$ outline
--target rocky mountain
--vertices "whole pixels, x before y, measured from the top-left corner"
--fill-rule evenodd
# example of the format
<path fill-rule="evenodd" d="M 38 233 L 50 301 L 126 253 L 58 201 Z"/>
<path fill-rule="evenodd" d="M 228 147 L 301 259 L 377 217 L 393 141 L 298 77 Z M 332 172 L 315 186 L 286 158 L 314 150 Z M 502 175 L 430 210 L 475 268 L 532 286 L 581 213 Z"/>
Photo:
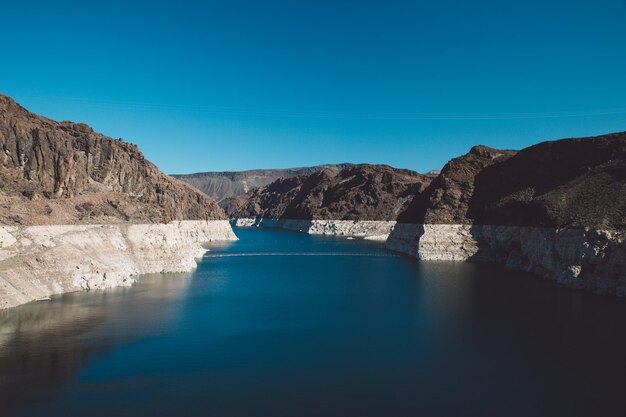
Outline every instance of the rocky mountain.
<path fill-rule="evenodd" d="M 348 163 L 342 163 L 340 164 L 331 164 L 308 167 L 281 169 L 260 169 L 243 171 L 223 172 L 207 172 L 183 175 L 174 175 L 172 176 L 186 182 L 199 189 L 209 196 L 218 201 L 231 197 L 235 197 L 243 195 L 253 189 L 267 185 L 280 178 L 308 175 L 323 170 L 327 170 L 336 172 L 352 165 Z"/>
<path fill-rule="evenodd" d="M 590 138 L 568 139 L 540 143 L 517 152 L 496 150 L 482 146 L 474 147 L 468 154 L 450 161 L 443 169 L 441 173 L 422 194 L 417 196 L 398 220 L 403 223 L 450 224 L 480 224 L 549 227 L 576 227 L 620 229 L 626 228 L 626 132 Z"/>
<path fill-rule="evenodd" d="M 165 223 L 175 220 L 225 219 L 223 211 L 213 200 L 184 183 L 164 174 L 145 158 L 135 145 L 110 138 L 95 132 L 84 123 L 58 122 L 30 113 L 8 96 L 0 95 L 0 211 L 0 224 L 55 224 L 132 222 Z"/>
<path fill-rule="evenodd" d="M 475 146 L 466 155 L 450 160 L 428 187 L 421 193 L 417 194 L 405 211 L 398 216 L 398 221 L 402 223 L 422 223 L 449 224 L 470 223 L 467 213 L 474 194 L 476 176 L 487 167 L 505 160 L 514 155 L 516 151 L 508 151 L 498 150 L 484 146 Z"/>
<path fill-rule="evenodd" d="M 398 214 L 405 210 L 413 196 L 420 193 L 432 180 L 434 176 L 421 174 L 408 170 L 396 169 L 386 165 L 377 165 L 361 164 L 348 167 L 338 171 L 324 170 L 307 175 L 279 179 L 268 185 L 251 191 L 244 196 L 223 200 L 220 204 L 232 218 L 252 218 L 326 220 L 395 220 Z"/>
<path fill-rule="evenodd" d="M 417 195 L 407 209 L 401 214 L 387 241 L 387 248 L 414 256 L 422 260 L 467 260 L 502 263 L 508 267 L 543 275 L 569 286 L 607 293 L 626 295 L 626 132 L 596 137 L 560 140 L 540 143 L 517 152 L 496 150 L 484 147 L 474 147 L 467 155 L 451 160 L 425 191 Z"/>
<path fill-rule="evenodd" d="M 626 132 L 614 134 L 582 139 L 568 139 L 541 143 L 522 150 L 507 160 L 486 168 L 476 176 L 475 191 L 467 214 L 475 223 L 563 228 L 626 229 Z"/>

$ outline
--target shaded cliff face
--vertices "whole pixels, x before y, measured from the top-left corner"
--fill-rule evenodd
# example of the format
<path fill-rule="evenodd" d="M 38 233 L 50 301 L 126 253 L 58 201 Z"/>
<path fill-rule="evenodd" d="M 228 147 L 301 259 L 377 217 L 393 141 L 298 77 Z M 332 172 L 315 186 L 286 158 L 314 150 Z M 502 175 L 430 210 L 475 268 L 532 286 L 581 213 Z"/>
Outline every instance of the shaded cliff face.
<path fill-rule="evenodd" d="M 332 164 L 308 167 L 281 169 L 262 169 L 233 172 L 209 172 L 184 175 L 174 175 L 172 176 L 186 182 L 199 189 L 209 196 L 218 201 L 231 197 L 241 196 L 256 188 L 267 185 L 281 178 L 307 175 L 324 170 L 328 170 L 336 172 L 353 165 L 348 163 Z"/>
<path fill-rule="evenodd" d="M 480 224 L 515 225 L 546 227 L 583 227 L 599 229 L 626 229 L 626 132 L 596 137 L 545 142 L 526 148 L 507 160 L 486 168 L 476 176 L 475 186 L 476 190 L 471 202 L 468 216 Z"/>
<path fill-rule="evenodd" d="M 400 223 L 460 224 L 472 222 L 468 215 L 474 193 L 476 176 L 488 167 L 506 160 L 514 155 L 516 151 L 504 150 L 498 150 L 484 146 L 474 146 L 467 155 L 453 159 L 446 164 L 439 174 L 426 189 L 415 197 L 407 208 L 397 217 Z"/>
<path fill-rule="evenodd" d="M 280 179 L 266 186 L 252 191 L 244 196 L 225 200 L 220 203 L 230 216 L 236 218 L 270 218 L 328 220 L 395 220 L 398 214 L 406 208 L 410 200 L 430 183 L 433 176 L 419 174 L 413 171 L 397 169 L 384 165 L 371 165 L 363 164 L 353 166 L 337 172 L 325 170 L 308 175 Z"/>
<path fill-rule="evenodd" d="M 31 113 L 6 96 L 0 94 L 0 200 L 0 224 L 60 224 L 114 222 L 168 222 L 172 220 L 225 219 L 224 213 L 215 202 L 190 186 L 165 175 L 144 157 L 134 145 L 110 138 L 95 132 L 87 125 L 68 122 L 57 122 Z"/>
<path fill-rule="evenodd" d="M 423 194 L 417 196 L 409 208 L 398 217 L 402 224 L 397 224 L 387 240 L 387 248 L 415 256 L 423 260 L 466 260 L 503 263 L 506 267 L 532 272 L 549 277 L 565 285 L 607 293 L 626 295 L 626 132 L 592 138 L 570 139 L 540 143 L 515 153 L 498 151 L 482 147 L 473 149 L 469 154 L 451 161 Z"/>
<path fill-rule="evenodd" d="M 474 147 L 468 154 L 450 161 L 443 169 L 441 173 L 421 195 L 417 195 L 408 208 L 397 218 L 401 223 L 432 224 L 470 224 L 551 227 L 584 227 L 600 229 L 624 229 L 626 225 L 626 132 L 595 137 L 544 142 L 518 151 L 501 151 L 481 146 Z"/>

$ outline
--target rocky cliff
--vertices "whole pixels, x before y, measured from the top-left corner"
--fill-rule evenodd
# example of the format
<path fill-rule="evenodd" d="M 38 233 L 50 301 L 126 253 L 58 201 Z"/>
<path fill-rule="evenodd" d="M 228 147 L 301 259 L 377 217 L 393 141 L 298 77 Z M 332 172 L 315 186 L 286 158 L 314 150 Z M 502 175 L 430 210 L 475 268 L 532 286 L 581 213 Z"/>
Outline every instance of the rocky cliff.
<path fill-rule="evenodd" d="M 419 194 L 430 182 L 433 176 L 419 174 L 413 171 L 393 168 L 385 165 L 374 165 L 362 164 L 345 168 L 338 172 L 324 170 L 308 175 L 280 179 L 266 186 L 252 191 L 242 197 L 225 201 L 220 204 L 226 208 L 231 218 L 255 218 L 323 220 L 393 221 L 405 209 L 415 194 Z"/>
<path fill-rule="evenodd" d="M 236 239 L 227 220 L 210 220 L 206 221 L 176 221 L 166 224 L 137 224 L 14 226 L 0 226 L 0 309 L 9 307 L 54 294 L 73 291 L 131 285 L 139 274 L 191 271 L 196 265 L 196 259 L 204 254 L 203 244 L 211 241 Z"/>
<path fill-rule="evenodd" d="M 541 143 L 522 150 L 510 159 L 486 168 L 476 176 L 474 193 L 467 215 L 473 223 L 524 226 L 566 228 L 626 229 L 626 132 L 609 135 L 580 139 L 569 139 Z"/>
<path fill-rule="evenodd" d="M 331 164 L 307 167 L 280 169 L 262 169 L 228 172 L 207 172 L 172 176 L 192 185 L 217 201 L 225 200 L 225 198 L 241 196 L 256 188 L 267 185 L 280 178 L 308 175 L 323 170 L 329 170 L 335 172 L 353 165 L 348 163 L 341 164 Z"/>
<path fill-rule="evenodd" d="M 571 286 L 622 294 L 626 293 L 626 132 L 598 137 L 544 142 L 519 151 L 500 151 L 484 147 L 474 147 L 468 154 L 450 161 L 426 190 L 415 198 L 407 209 L 399 215 L 397 224 L 387 242 L 387 247 L 427 260 L 468 260 L 500 262 L 510 267 L 539 273 Z"/>
<path fill-rule="evenodd" d="M 204 253 L 202 244 L 214 240 L 232 240 L 236 239 L 222 209 L 211 199 L 188 185 L 163 174 L 140 153 L 136 146 L 98 134 L 86 125 L 68 122 L 58 122 L 30 113 L 7 96 L 0 95 L 0 257 L 0 308 L 11 307 L 34 299 L 64 292 L 131 284 L 137 274 L 187 271 L 195 266 L 195 258 Z"/>
<path fill-rule="evenodd" d="M 95 132 L 86 124 L 67 122 L 57 122 L 31 113 L 6 96 L 0 94 L 0 224 L 58 224 L 131 222 L 164 223 L 174 220 L 194 220 L 225 219 L 224 213 L 214 201 L 186 184 L 165 175 L 144 157 L 137 147 L 121 140 L 115 140 Z"/>
<path fill-rule="evenodd" d="M 466 155 L 450 160 L 425 190 L 416 194 L 407 209 L 400 213 L 397 220 L 401 223 L 431 223 L 442 224 L 469 223 L 468 212 L 475 192 L 475 179 L 485 168 L 503 161 L 515 155 L 515 151 L 505 150 L 498 150 L 484 146 L 475 146 Z"/>
<path fill-rule="evenodd" d="M 568 139 L 540 143 L 517 152 L 496 150 L 482 146 L 473 147 L 468 154 L 450 161 L 426 190 L 415 198 L 407 209 L 397 217 L 401 223 L 430 224 L 474 224 L 572 228 L 626 229 L 626 132 L 590 138 Z"/>

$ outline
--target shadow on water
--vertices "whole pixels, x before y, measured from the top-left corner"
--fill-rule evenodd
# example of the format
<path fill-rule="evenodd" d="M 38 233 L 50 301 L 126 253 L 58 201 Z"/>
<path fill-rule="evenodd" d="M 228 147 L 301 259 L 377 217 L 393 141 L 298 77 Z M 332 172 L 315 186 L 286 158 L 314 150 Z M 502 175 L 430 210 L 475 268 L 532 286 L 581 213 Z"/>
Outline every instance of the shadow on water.
<path fill-rule="evenodd" d="M 121 343 L 125 343 L 158 333 L 159 321 L 175 313 L 178 300 L 183 297 L 190 282 L 190 274 L 171 274 L 171 276 L 155 275 L 145 275 L 134 287 L 66 294 L 55 296 L 49 302 L 34 302 L 0 312 L 0 415 L 11 415 L 22 408 L 45 403 L 51 399 L 59 388 L 73 376 L 92 357 L 102 353 Z"/>
<path fill-rule="evenodd" d="M 214 244 L 192 275 L 146 276 L 132 288 L 71 294 L 3 312 L 0 321 L 0 414 L 19 416 L 197 416 L 554 416 L 625 415 L 626 363 L 626 304 L 621 300 L 558 287 L 549 281 L 492 265 L 419 261 L 387 253 L 380 243 L 310 236 L 291 232 L 237 229 L 240 241 L 228 244 Z"/>
<path fill-rule="evenodd" d="M 622 395 L 626 386 L 626 335 L 624 331 L 626 306 L 624 300 L 561 287 L 549 280 L 526 273 L 504 269 L 499 266 L 483 264 L 421 262 L 419 266 L 421 277 L 438 277 L 436 282 L 423 278 L 421 303 L 429 312 L 430 325 L 435 326 L 440 339 L 439 350 L 432 363 L 440 376 L 430 382 L 433 391 L 462 393 L 454 402 L 466 402 L 467 410 L 482 410 L 485 415 L 552 415 L 585 416 L 593 415 L 618 416 L 626 412 L 626 397 Z"/>

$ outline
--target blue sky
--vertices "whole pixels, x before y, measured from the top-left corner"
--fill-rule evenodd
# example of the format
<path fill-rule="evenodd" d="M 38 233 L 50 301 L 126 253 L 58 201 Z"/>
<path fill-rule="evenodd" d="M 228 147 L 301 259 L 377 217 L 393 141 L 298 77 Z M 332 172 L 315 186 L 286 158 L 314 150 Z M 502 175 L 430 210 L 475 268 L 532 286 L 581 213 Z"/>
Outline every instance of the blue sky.
<path fill-rule="evenodd" d="M 120 2 L 114 0 L 105 2 L 2 2 L 0 18 L 0 90 L 34 112 L 56 119 L 86 122 L 99 131 L 137 144 L 147 157 L 168 173 L 299 166 L 346 161 L 380 163 L 423 171 L 439 168 L 450 158 L 463 153 L 476 143 L 503 148 L 519 148 L 544 140 L 626 130 L 626 0 L 566 1 L 316 1 L 294 1 Z"/>

